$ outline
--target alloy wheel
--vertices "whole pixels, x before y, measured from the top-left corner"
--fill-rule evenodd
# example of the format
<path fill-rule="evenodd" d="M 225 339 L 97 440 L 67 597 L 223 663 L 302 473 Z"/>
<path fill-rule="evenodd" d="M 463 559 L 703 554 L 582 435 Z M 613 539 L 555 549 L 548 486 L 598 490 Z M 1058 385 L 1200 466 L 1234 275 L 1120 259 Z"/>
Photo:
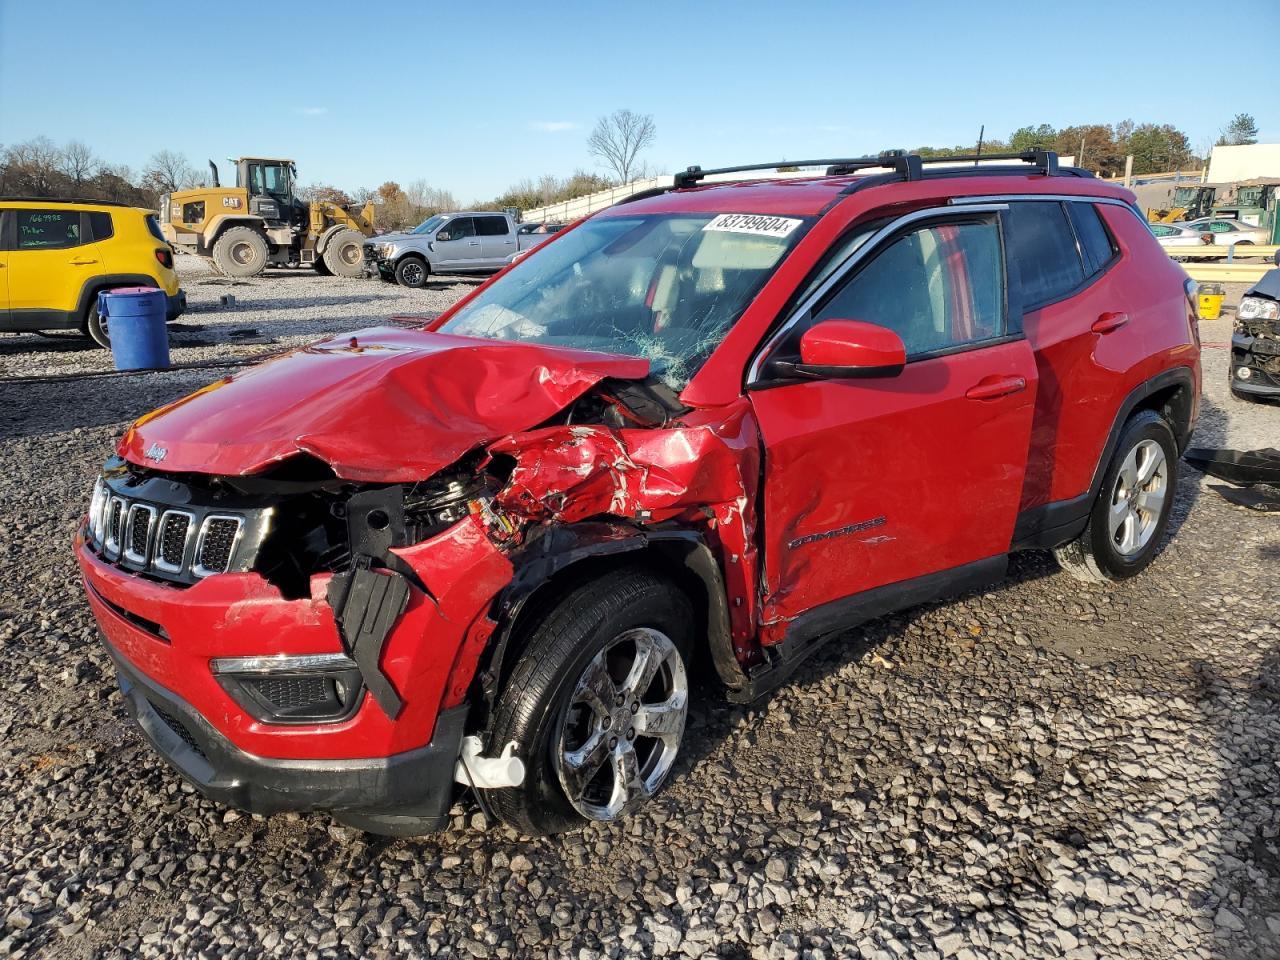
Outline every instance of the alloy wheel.
<path fill-rule="evenodd" d="M 1168 464 L 1163 448 L 1155 440 L 1147 439 L 1135 445 L 1124 459 L 1115 481 L 1108 513 L 1108 527 L 1112 543 L 1121 556 L 1127 558 L 1137 555 L 1148 545 L 1158 526 L 1165 500 L 1168 495 Z"/>
<path fill-rule="evenodd" d="M 585 818 L 600 821 L 614 820 L 655 793 L 674 765 L 686 722 L 689 696 L 687 674 L 682 657 L 670 637 L 656 629 L 640 627 L 619 634 L 589 662 L 578 679 L 554 743 L 554 766 L 561 786 L 573 807 Z"/>

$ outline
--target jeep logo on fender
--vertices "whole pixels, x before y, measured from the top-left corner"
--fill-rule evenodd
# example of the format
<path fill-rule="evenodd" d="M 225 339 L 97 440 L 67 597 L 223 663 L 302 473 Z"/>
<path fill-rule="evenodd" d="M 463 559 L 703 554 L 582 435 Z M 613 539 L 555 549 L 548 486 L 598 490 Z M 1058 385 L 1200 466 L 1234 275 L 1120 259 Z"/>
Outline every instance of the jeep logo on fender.
<path fill-rule="evenodd" d="M 153 442 L 149 448 L 144 453 L 145 458 L 156 462 L 160 462 L 164 460 L 168 453 L 167 448 L 162 447 L 157 443 Z"/>

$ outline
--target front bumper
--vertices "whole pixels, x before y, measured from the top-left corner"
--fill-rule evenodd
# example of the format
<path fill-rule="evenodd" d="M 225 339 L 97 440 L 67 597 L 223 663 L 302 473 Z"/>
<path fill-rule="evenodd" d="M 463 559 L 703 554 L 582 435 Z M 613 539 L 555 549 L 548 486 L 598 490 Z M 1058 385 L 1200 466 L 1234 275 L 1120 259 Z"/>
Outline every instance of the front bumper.
<path fill-rule="evenodd" d="M 423 747 L 388 757 L 333 760 L 283 760 L 257 756 L 238 749 L 185 700 L 144 676 L 107 641 L 129 711 L 159 754 L 180 774 L 211 800 L 255 813 L 326 810 L 345 823 L 371 832 L 401 835 L 429 832 L 445 827 L 455 792 L 453 774 L 467 714 L 466 704 L 438 713 L 432 740 Z"/>
<path fill-rule="evenodd" d="M 1258 338 L 1237 331 L 1232 338 L 1230 370 L 1228 374 L 1231 388 L 1236 393 L 1268 398 L 1280 397 L 1280 351 L 1280 341 L 1273 338 Z M 1249 379 L 1242 379 L 1237 372 L 1242 368 L 1247 368 L 1250 373 Z"/>

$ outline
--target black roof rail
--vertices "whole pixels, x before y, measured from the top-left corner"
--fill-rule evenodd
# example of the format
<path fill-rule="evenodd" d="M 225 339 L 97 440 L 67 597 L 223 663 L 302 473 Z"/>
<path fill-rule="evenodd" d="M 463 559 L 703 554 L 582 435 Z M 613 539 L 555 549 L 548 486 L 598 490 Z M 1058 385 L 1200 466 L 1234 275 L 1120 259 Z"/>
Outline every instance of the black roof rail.
<path fill-rule="evenodd" d="M 138 205 L 120 201 L 74 198 L 64 198 L 29 196 L 0 196 L 0 202 L 26 202 L 48 204 L 71 204 L 128 207 L 134 207 Z"/>
<path fill-rule="evenodd" d="M 674 188 L 691 187 L 712 175 L 801 167 L 826 167 L 826 175 L 845 175 L 862 170 L 886 168 L 892 171 L 892 179 L 912 181 L 924 179 L 926 165 L 974 162 L 975 167 L 986 161 L 1016 161 L 1033 165 L 1044 176 L 1072 175 L 1078 176 L 1083 173 L 1073 168 L 1060 168 L 1057 154 L 1052 151 L 1035 149 L 1021 152 L 940 156 L 927 158 L 902 150 L 889 150 L 874 156 L 813 160 L 800 160 L 744 165 L 703 170 L 700 166 L 691 166 L 674 176 Z"/>

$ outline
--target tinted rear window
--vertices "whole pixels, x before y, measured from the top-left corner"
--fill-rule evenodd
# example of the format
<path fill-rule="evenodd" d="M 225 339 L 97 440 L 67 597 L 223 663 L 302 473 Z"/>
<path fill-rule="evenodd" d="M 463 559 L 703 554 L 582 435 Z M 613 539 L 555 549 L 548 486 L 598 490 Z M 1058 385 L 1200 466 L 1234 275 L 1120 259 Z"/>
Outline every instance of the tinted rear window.
<path fill-rule="evenodd" d="M 164 235 L 159 225 L 157 217 L 153 215 L 148 215 L 145 217 L 149 232 L 158 240 L 165 241 Z"/>
<path fill-rule="evenodd" d="M 1008 257 L 1018 265 L 1025 309 L 1033 309 L 1063 298 L 1083 282 L 1085 274 L 1075 243 L 1075 237 L 1061 203 L 1056 201 L 1010 202 L 1006 223 L 1008 227 Z"/>
<path fill-rule="evenodd" d="M 1066 205 L 1080 245 L 1080 250 L 1087 272 L 1091 276 L 1101 271 L 1113 258 L 1116 252 L 1114 243 L 1095 205 L 1091 203 L 1071 202 Z"/>
<path fill-rule="evenodd" d="M 90 228 L 90 242 L 99 242 L 112 237 L 114 232 L 111 214 L 107 212 L 89 212 Z"/>
<path fill-rule="evenodd" d="M 508 234 L 508 225 L 506 219 L 502 217 L 487 216 L 477 218 L 478 228 L 478 234 L 481 236 L 504 236 Z"/>

